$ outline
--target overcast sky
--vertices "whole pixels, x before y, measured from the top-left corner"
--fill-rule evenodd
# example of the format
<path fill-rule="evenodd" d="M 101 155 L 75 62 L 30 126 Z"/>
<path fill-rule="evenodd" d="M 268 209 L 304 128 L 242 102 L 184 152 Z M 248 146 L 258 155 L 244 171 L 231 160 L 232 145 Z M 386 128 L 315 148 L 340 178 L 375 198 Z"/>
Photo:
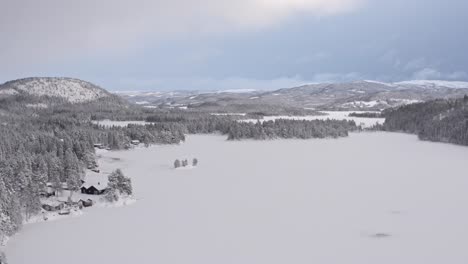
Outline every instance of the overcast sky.
<path fill-rule="evenodd" d="M 267 89 L 287 87 L 313 82 L 362 80 L 397 81 L 415 79 L 468 80 L 468 1 L 464 0 L 207 0 L 25 0 L 0 0 L 0 82 L 31 76 L 68 76 L 90 81 L 110 90 L 231 89 Z"/>

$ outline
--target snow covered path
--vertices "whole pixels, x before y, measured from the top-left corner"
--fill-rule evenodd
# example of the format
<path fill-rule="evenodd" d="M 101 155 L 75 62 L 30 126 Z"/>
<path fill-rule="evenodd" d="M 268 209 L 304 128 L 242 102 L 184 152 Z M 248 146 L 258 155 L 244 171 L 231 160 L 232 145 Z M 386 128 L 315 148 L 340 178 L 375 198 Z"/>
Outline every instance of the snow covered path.
<path fill-rule="evenodd" d="M 130 263 L 199 264 L 240 263 L 245 264 L 322 263 L 391 264 L 438 263 L 468 264 L 468 206 L 468 175 L 466 171 L 468 148 L 444 144 L 418 141 L 415 136 L 386 133 L 359 133 L 343 139 L 250 141 L 228 142 L 222 136 L 189 136 L 187 142 L 179 146 L 159 146 L 120 152 L 108 152 L 100 162 L 103 171 L 121 167 L 126 175 L 132 177 L 138 201 L 131 206 L 115 208 L 90 208 L 84 216 L 48 223 L 28 225 L 8 243 L 6 250 L 10 264 L 58 264 L 99 263 L 126 264 Z M 189 170 L 175 170 L 171 168 L 175 159 L 198 157 L 199 167 Z"/>

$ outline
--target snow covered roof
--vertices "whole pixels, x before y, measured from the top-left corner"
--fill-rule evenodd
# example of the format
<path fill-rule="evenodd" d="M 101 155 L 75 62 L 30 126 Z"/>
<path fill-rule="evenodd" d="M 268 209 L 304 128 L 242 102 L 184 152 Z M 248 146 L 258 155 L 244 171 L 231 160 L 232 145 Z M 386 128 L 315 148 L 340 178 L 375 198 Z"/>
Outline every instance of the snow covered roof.
<path fill-rule="evenodd" d="M 42 204 L 44 205 L 55 206 L 53 207 L 57 206 L 60 206 L 63 202 L 57 200 L 53 200 L 49 199 L 49 200 L 42 201 Z"/>
<path fill-rule="evenodd" d="M 85 187 L 87 189 L 93 186 L 97 189 L 99 190 L 103 190 L 107 188 L 108 186 L 108 178 L 107 176 L 100 173 L 94 172 L 90 170 L 88 171 L 87 171 L 86 175 L 83 180 L 84 182 L 81 187 Z"/>

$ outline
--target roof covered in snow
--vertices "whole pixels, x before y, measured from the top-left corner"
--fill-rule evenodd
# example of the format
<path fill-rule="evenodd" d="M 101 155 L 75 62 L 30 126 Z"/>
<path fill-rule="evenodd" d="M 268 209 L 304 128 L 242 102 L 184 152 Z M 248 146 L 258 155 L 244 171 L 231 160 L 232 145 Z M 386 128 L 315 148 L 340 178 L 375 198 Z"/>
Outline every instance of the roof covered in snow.
<path fill-rule="evenodd" d="M 106 175 L 88 170 L 90 171 L 87 171 L 86 175 L 83 180 L 84 182 L 82 186 L 80 187 L 84 187 L 87 189 L 93 186 L 97 189 L 99 190 L 103 190 L 107 188 L 108 186 L 108 179 L 107 175 Z"/>

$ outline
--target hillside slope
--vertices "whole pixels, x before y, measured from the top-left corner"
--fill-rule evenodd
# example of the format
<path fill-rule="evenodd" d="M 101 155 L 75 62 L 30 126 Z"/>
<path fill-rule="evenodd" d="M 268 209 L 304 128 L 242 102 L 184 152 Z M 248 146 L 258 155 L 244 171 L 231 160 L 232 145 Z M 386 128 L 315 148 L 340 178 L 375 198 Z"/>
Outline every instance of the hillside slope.
<path fill-rule="evenodd" d="M 238 93 L 222 91 L 215 91 L 209 92 L 203 91 L 153 92 L 143 92 L 119 93 L 119 95 L 134 103 L 149 107 L 186 108 L 194 108 L 205 109 L 208 103 L 210 110 L 217 108 L 233 110 L 230 106 L 271 105 L 278 107 L 310 108 L 322 110 L 380 110 L 420 102 L 441 98 L 447 99 L 461 97 L 468 94 L 468 83 L 464 82 L 430 81 L 416 81 L 397 83 L 386 83 L 371 81 L 358 81 L 346 83 L 327 83 L 313 84 L 290 88 L 286 88 L 273 91 L 253 91 Z"/>
<path fill-rule="evenodd" d="M 0 85 L 0 96 L 5 97 L 17 95 L 25 95 L 37 97 L 41 97 L 44 96 L 65 99 L 65 101 L 72 103 L 83 103 L 97 100 L 101 98 L 112 97 L 113 95 L 101 88 L 91 83 L 77 79 L 69 78 L 36 77 L 38 78 L 27 78 L 10 81 Z"/>

